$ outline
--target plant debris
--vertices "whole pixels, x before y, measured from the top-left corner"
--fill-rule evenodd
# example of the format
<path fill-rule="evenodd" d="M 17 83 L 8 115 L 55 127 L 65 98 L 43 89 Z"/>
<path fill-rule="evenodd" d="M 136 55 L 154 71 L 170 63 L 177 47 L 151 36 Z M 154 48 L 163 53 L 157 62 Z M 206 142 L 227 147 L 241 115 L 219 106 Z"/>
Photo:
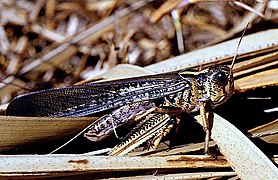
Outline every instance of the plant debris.
<path fill-rule="evenodd" d="M 213 136 L 212 149 L 219 158 L 215 160 L 206 156 L 202 156 L 202 142 L 204 135 L 202 130 L 197 123 L 185 121 L 182 125 L 180 132 L 165 139 L 166 145 L 162 143 L 157 150 L 151 153 L 144 153 L 139 147 L 125 157 L 96 156 L 99 152 L 101 156 L 111 145 L 115 145 L 119 140 L 113 137 L 106 141 L 93 144 L 79 137 L 60 151 L 67 155 L 30 155 L 47 153 L 59 146 L 86 127 L 94 117 L 84 117 L 76 119 L 63 118 L 59 119 L 45 117 L 40 118 L 0 116 L 0 153 L 11 155 L 0 155 L 4 165 L 7 161 L 9 165 L 0 172 L 0 176 L 35 177 L 72 176 L 84 177 L 84 173 L 101 178 L 163 178 L 176 177 L 181 179 L 188 178 L 205 178 L 230 177 L 234 179 L 252 176 L 254 169 L 264 163 L 266 170 L 255 177 L 273 178 L 278 171 L 267 156 L 277 163 L 277 114 L 277 90 L 278 40 L 277 36 L 278 2 L 274 0 L 213 1 L 193 0 L 166 0 L 162 1 L 148 0 L 139 1 L 133 0 L 126 1 L 118 0 L 103 1 L 99 0 L 79 0 L 75 1 L 43 0 L 32 1 L 28 0 L 2 0 L 0 4 L 0 94 L 1 114 L 4 115 L 5 105 L 18 95 L 39 90 L 96 81 L 100 79 L 111 79 L 148 74 L 165 72 L 189 68 L 201 69 L 207 66 L 217 64 L 229 64 L 235 52 L 237 40 L 247 23 L 250 23 L 239 49 L 239 55 L 234 67 L 235 85 L 235 95 L 226 103 L 214 111 L 238 127 L 229 124 L 219 129 L 219 124 L 227 122 L 217 115 L 215 116 L 222 121 L 217 120 Z M 33 168 L 30 172 L 24 164 L 30 161 Z M 220 130 L 224 128 L 229 137 L 223 137 Z M 116 168 L 118 161 L 126 163 L 123 167 Z M 12 162 L 18 158 L 19 166 L 13 166 Z M 98 162 L 104 166 L 98 169 Z M 248 136 L 256 145 L 248 141 Z M 22 153 L 29 155 L 17 156 Z M 53 164 L 54 170 L 48 164 Z"/>

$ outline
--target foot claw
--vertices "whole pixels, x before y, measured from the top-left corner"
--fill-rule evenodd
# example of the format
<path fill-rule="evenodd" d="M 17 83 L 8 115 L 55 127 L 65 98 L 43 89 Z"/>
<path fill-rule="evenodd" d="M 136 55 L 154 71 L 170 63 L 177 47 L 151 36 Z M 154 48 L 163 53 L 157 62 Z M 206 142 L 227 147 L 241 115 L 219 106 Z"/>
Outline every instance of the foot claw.
<path fill-rule="evenodd" d="M 208 150 L 204 150 L 204 154 L 210 156 L 212 159 L 217 160 L 217 158 L 218 158 L 216 154 L 212 153 Z"/>
<path fill-rule="evenodd" d="M 204 154 L 207 155 L 211 155 L 210 151 L 208 150 L 204 150 Z"/>

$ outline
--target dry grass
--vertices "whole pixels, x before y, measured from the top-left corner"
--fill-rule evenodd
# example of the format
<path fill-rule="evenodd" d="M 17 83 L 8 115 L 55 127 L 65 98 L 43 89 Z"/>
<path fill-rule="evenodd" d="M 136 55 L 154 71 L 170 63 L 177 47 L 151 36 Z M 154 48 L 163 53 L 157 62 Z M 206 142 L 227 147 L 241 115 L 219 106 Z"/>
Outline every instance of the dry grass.
<path fill-rule="evenodd" d="M 236 93 L 229 102 L 215 111 L 230 121 L 244 134 L 251 133 L 250 137 L 265 154 L 257 153 L 261 151 L 252 145 L 246 145 L 243 140 L 232 147 L 233 140 L 247 137 L 243 135 L 237 136 L 229 135 L 231 140 L 219 139 L 217 135 L 222 130 L 215 127 L 215 136 L 211 137 L 219 147 L 214 149 L 221 159 L 214 161 L 208 160 L 199 155 L 188 156 L 188 154 L 202 154 L 202 147 L 193 138 L 201 133 L 193 133 L 184 138 L 189 133 L 181 133 L 171 145 L 193 143 L 188 146 L 168 151 L 168 147 L 161 145 L 158 151 L 151 154 L 143 154 L 139 149 L 129 155 L 134 158 L 111 159 L 104 157 L 86 156 L 88 163 L 81 163 L 72 164 L 72 156 L 59 156 L 62 164 L 57 164 L 58 160 L 49 155 L 48 161 L 43 157 L 29 157 L 33 164 L 42 160 L 47 162 L 41 165 L 41 169 L 34 169 L 31 174 L 24 168 L 17 174 L 14 166 L 0 172 L 1 176 L 8 176 L 31 177 L 35 174 L 40 177 L 59 176 L 85 177 L 84 173 L 90 173 L 99 177 L 111 178 L 115 177 L 126 178 L 137 175 L 136 178 L 152 178 L 154 173 L 159 175 L 163 178 L 175 177 L 179 179 L 204 177 L 212 178 L 229 176 L 235 178 L 254 171 L 256 164 L 247 164 L 250 157 L 255 158 L 258 163 L 267 156 L 272 157 L 277 156 L 277 88 L 278 82 L 277 71 L 278 50 L 277 23 L 278 16 L 277 1 L 203 1 L 195 0 L 157 1 L 151 0 L 141 1 L 131 0 L 127 1 L 117 0 L 104 1 L 98 0 L 71 1 L 45 0 L 30 1 L 26 0 L 16 1 L 2 0 L 0 4 L 0 81 L 1 104 L 7 103 L 17 95 L 32 91 L 96 80 L 100 78 L 109 79 L 137 75 L 152 72 L 156 73 L 192 67 L 198 68 L 214 64 L 229 63 L 235 51 L 237 40 L 228 41 L 240 36 L 248 21 L 250 25 L 246 33 L 251 35 L 243 38 L 239 52 L 239 56 L 234 68 Z M 0 116 L 2 150 L 10 150 L 2 153 L 10 154 L 25 153 L 43 153 L 48 152 L 66 140 L 54 143 L 47 147 L 47 143 L 54 141 L 57 134 L 64 132 L 59 138 L 67 138 L 73 134 L 72 127 L 75 122 L 79 125 L 77 131 L 88 124 L 88 119 L 68 123 L 64 120 L 57 122 L 50 120 L 53 127 L 50 131 L 44 128 L 46 122 L 39 118 L 27 118 L 23 120 L 17 117 Z M 84 153 L 94 149 L 90 148 L 91 144 L 79 138 L 77 142 L 67 148 L 64 152 L 69 153 Z M 109 163 L 115 163 L 119 160 L 133 164 L 133 168 L 123 167 L 118 169 L 113 166 L 105 170 Z M 2 156 L 3 163 L 18 158 L 19 164 L 24 165 L 24 159 L 16 156 Z M 96 170 L 97 165 L 92 163 L 101 161 L 101 157 L 108 159 L 102 170 Z M 141 156 L 145 157 L 142 162 L 155 164 L 148 167 L 138 163 Z M 183 161 L 173 160 L 175 168 L 167 158 L 176 158 L 179 154 Z M 36 129 L 37 135 L 30 136 L 27 132 L 37 127 L 41 128 Z M 225 132 L 235 132 L 232 126 L 227 125 Z M 56 163 L 56 171 L 49 168 L 48 163 Z M 42 148 L 35 146 L 29 146 L 31 142 L 39 143 Z M 185 131 L 190 130 L 190 124 L 184 124 Z M 185 158 L 192 166 L 183 165 Z M 120 64 L 131 64 L 137 66 L 116 66 Z M 89 149 L 76 150 L 75 146 Z M 61 132 L 52 132 L 56 127 Z M 246 159 L 246 164 L 238 159 Z M 267 161 L 269 167 L 273 168 L 272 164 Z M 162 165 L 157 168 L 158 160 Z M 240 150 L 250 153 L 245 155 Z M 84 157 L 78 155 L 79 160 Z M 265 171 L 272 178 L 272 174 Z M 65 171 L 72 172 L 66 175 Z M 18 125 L 21 121 L 26 123 Z M 97 146 L 104 148 L 103 144 Z M 17 152 L 15 148 L 22 149 Z M 236 148 L 234 154 L 232 148 Z M 231 166 L 236 173 L 232 172 Z M 264 173 L 263 177 L 268 178 Z"/>

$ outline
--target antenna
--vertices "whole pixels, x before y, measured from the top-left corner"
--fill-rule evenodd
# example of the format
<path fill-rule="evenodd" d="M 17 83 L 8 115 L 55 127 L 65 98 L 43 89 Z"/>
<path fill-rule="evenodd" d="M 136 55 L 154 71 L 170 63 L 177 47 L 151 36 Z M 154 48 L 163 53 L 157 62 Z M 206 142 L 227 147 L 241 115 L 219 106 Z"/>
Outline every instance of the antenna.
<path fill-rule="evenodd" d="M 94 122 L 89 125 L 76 135 L 65 143 L 49 153 L 50 154 L 52 154 L 56 152 L 64 147 L 74 140 L 88 129 L 91 127 L 92 127 L 92 126 Z"/>
<path fill-rule="evenodd" d="M 231 76 L 232 70 L 236 59 L 238 55 L 238 53 L 239 47 L 246 31 L 250 23 L 251 22 L 248 22 L 241 36 L 237 45 L 236 52 L 235 53 L 231 64 L 229 76 Z"/>

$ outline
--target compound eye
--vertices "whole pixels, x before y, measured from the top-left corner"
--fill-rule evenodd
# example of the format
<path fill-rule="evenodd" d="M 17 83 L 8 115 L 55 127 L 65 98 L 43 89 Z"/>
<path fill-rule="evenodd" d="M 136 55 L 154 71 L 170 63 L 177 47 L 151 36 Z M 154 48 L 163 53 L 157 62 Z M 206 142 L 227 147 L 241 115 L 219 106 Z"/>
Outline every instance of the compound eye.
<path fill-rule="evenodd" d="M 227 85 L 228 83 L 228 79 L 225 73 L 223 72 L 218 72 L 217 74 L 216 72 L 216 76 L 217 78 L 219 83 L 223 85 Z"/>

